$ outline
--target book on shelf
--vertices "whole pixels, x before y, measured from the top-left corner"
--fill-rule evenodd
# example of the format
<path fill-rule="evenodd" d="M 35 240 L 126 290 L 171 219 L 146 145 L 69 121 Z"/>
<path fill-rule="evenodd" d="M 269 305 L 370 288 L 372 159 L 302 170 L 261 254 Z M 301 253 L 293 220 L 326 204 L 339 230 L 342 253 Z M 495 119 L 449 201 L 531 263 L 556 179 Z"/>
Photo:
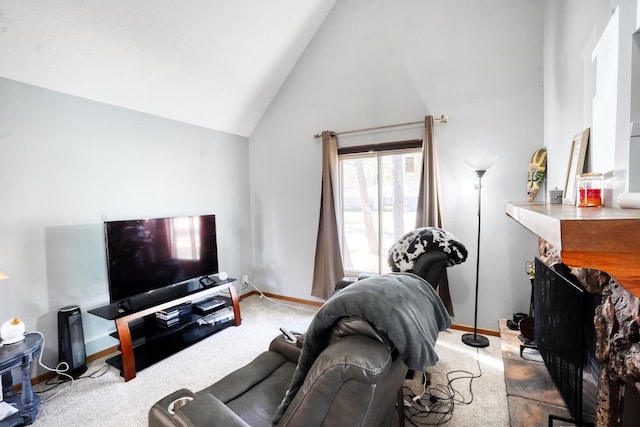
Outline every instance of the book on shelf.
<path fill-rule="evenodd" d="M 172 319 L 167 320 L 157 319 L 156 317 L 156 324 L 162 327 L 169 328 L 176 325 L 180 324 L 180 319 L 181 318 L 177 317 Z"/>
<path fill-rule="evenodd" d="M 159 319 L 164 320 L 168 320 L 176 318 L 179 318 L 180 314 L 180 312 L 178 311 L 173 311 L 175 312 L 170 312 L 165 314 L 158 312 L 156 314 L 156 318 Z"/>
<path fill-rule="evenodd" d="M 182 304 L 164 309 L 156 312 L 156 317 L 162 319 L 168 319 L 188 314 L 191 314 L 192 310 L 192 306 L 191 302 L 187 302 Z"/>

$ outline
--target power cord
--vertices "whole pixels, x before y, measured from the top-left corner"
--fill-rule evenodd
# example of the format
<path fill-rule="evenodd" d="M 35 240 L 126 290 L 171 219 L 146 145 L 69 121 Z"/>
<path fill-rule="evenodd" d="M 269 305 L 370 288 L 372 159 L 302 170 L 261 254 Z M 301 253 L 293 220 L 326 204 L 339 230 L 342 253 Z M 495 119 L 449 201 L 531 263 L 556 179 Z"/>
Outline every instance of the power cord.
<path fill-rule="evenodd" d="M 430 383 L 429 375 L 426 371 L 421 375 L 423 376 L 422 387 L 422 392 L 418 395 L 415 396 L 411 399 L 415 402 L 422 398 L 427 391 L 426 387 L 431 384 Z"/>
<path fill-rule="evenodd" d="M 46 401 L 52 399 L 57 396 L 61 393 L 69 389 L 73 386 L 74 382 L 74 378 L 70 375 L 65 372 L 69 370 L 69 366 L 67 362 L 60 362 L 55 368 L 51 368 L 46 365 L 42 362 L 42 357 L 44 352 L 45 342 L 45 335 L 38 331 L 27 332 L 27 335 L 31 333 L 40 335 L 42 338 L 42 344 L 41 349 L 38 360 L 39 365 L 48 371 L 53 372 L 61 376 L 68 377 L 70 381 L 70 386 L 59 391 L 55 394 L 43 400 Z"/>
<path fill-rule="evenodd" d="M 414 426 L 440 426 L 445 424 L 452 419 L 456 404 L 461 405 L 468 405 L 472 403 L 474 399 L 472 387 L 473 380 L 482 376 L 482 371 L 479 359 L 479 350 L 476 348 L 476 361 L 478 368 L 479 374 L 476 375 L 466 370 L 455 370 L 451 371 L 446 374 L 446 383 L 436 385 L 427 389 L 427 374 L 423 372 L 423 390 L 421 394 L 413 396 L 410 400 L 404 399 L 405 405 L 405 413 L 407 421 Z M 459 391 L 454 388 L 454 383 L 461 380 L 469 380 L 468 385 L 468 399 Z M 405 395 L 410 395 L 414 392 L 405 385 L 403 389 Z"/>
<path fill-rule="evenodd" d="M 109 365 L 105 364 L 90 374 L 77 377 L 75 380 L 90 379 L 94 379 L 99 378 L 104 375 L 109 371 L 111 367 Z M 44 384 L 52 386 L 43 390 L 34 391 L 39 394 L 48 392 L 58 387 L 63 384 L 65 384 L 69 381 L 65 379 L 53 381 L 56 378 L 51 378 L 44 382 Z"/>
<path fill-rule="evenodd" d="M 275 300 L 267 296 L 258 288 L 252 283 L 248 280 L 243 280 L 243 284 L 245 283 L 251 286 L 252 287 L 259 293 L 260 297 L 265 299 L 275 304 L 288 307 L 297 309 L 304 310 L 315 313 L 317 312 L 317 309 L 310 309 L 306 307 L 298 306 L 290 304 Z"/>
<path fill-rule="evenodd" d="M 43 351 L 41 349 L 38 359 L 38 364 L 48 371 L 56 373 L 58 376 L 65 377 L 65 379 L 52 383 L 50 379 L 44 382 L 47 385 L 53 385 L 45 390 L 33 391 L 38 394 L 45 393 L 54 389 L 63 384 L 69 384 L 69 387 L 60 390 L 56 393 L 42 400 L 43 401 L 47 401 L 53 399 L 63 392 L 73 387 L 75 380 L 89 378 L 98 378 L 108 372 L 111 366 L 104 364 L 106 365 L 88 375 L 75 378 L 67 373 L 69 366 L 67 362 L 61 362 L 54 368 L 49 367 L 42 362 Z M 42 349 L 44 349 L 45 343 L 45 335 L 38 331 L 31 331 L 26 334 L 39 334 L 42 338 Z"/>

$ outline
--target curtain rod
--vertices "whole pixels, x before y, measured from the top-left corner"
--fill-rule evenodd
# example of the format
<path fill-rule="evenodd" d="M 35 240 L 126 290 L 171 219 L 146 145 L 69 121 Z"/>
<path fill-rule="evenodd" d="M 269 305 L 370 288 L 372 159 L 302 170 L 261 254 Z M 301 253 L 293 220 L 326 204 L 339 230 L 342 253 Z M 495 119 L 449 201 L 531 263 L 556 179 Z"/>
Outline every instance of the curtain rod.
<path fill-rule="evenodd" d="M 396 124 L 380 126 L 347 131 L 337 132 L 333 132 L 332 135 L 340 135 L 367 131 L 374 130 L 396 127 L 406 126 L 418 124 L 423 124 L 424 120 L 420 121 L 411 122 Z M 434 122 L 444 123 L 448 123 L 448 116 L 442 115 L 438 118 L 433 118 Z M 315 134 L 314 139 L 321 138 L 321 134 Z"/>

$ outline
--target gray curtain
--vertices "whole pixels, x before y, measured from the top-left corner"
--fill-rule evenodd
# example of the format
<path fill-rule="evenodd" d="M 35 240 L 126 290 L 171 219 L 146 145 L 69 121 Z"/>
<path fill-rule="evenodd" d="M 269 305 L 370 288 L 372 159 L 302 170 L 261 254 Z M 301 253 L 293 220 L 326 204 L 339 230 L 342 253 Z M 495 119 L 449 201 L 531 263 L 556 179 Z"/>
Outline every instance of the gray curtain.
<path fill-rule="evenodd" d="M 337 197 L 339 193 L 338 184 L 338 147 L 337 138 L 328 131 L 323 131 L 322 136 L 323 154 L 321 202 L 312 287 L 312 296 L 326 299 L 333 293 L 336 283 L 344 277 L 344 273 L 339 242 L 338 214 L 337 209 L 339 205 Z"/>
<path fill-rule="evenodd" d="M 434 129 L 434 121 L 432 116 L 426 116 L 422 151 L 423 163 L 419 191 L 416 221 L 416 228 L 425 227 L 436 227 L 443 228 L 442 214 L 440 178 L 436 143 Z M 445 305 L 450 315 L 454 315 L 452 303 L 449 288 L 446 269 L 438 285 L 437 283 L 439 294 Z"/>

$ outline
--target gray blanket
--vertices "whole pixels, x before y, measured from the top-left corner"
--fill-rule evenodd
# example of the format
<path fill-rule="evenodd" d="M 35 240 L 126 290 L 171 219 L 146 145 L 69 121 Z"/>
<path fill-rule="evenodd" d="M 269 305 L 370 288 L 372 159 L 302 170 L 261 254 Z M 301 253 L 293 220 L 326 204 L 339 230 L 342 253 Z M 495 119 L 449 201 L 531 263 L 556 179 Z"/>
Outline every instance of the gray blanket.
<path fill-rule="evenodd" d="M 391 273 L 360 280 L 336 293 L 323 305 L 313 319 L 306 334 L 301 355 L 290 386 L 274 418 L 274 424 L 278 423 L 282 415 L 302 385 L 307 374 L 316 359 L 326 346 L 332 330 L 339 320 L 346 317 L 364 318 L 387 335 L 399 352 L 405 364 L 411 369 L 424 372 L 427 367 L 435 365 L 438 359 L 434 348 L 439 332 L 451 327 L 451 320 L 444 305 L 435 291 L 425 280 L 411 273 Z"/>

